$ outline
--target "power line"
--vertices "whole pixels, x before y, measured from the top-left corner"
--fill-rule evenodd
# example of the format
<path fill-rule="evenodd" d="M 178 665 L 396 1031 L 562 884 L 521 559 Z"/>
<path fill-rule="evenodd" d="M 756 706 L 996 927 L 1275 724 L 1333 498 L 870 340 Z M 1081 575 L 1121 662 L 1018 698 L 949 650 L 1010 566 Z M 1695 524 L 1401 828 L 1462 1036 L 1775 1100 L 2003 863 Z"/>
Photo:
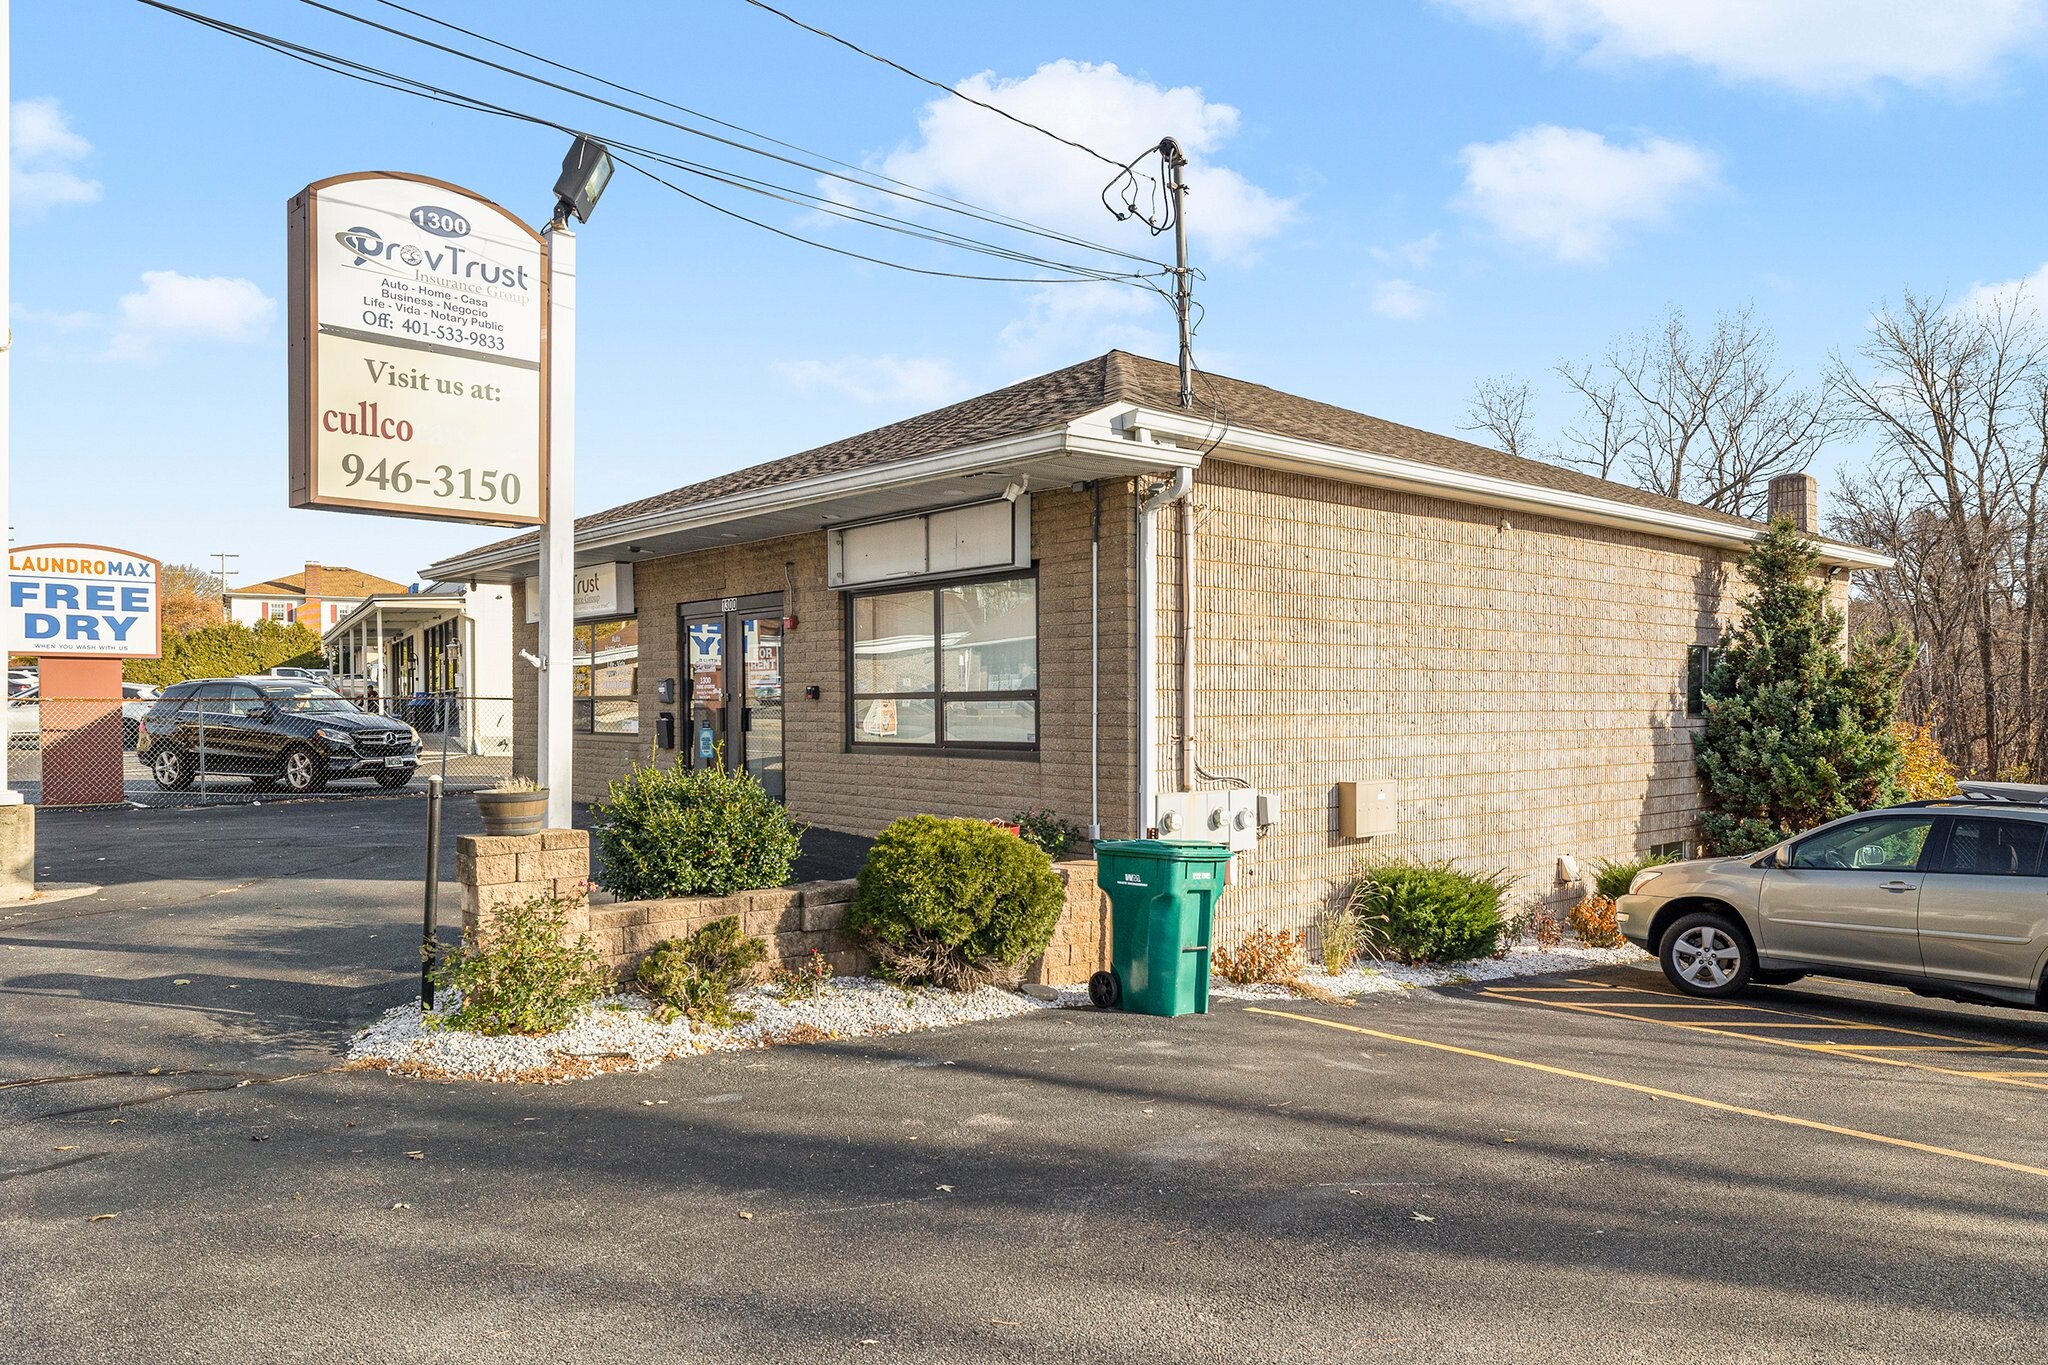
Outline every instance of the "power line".
<path fill-rule="evenodd" d="M 1087 249 L 1150 265 L 1161 264 L 1138 255 L 989 211 L 896 181 L 903 189 L 892 189 L 808 163 L 757 148 L 547 78 L 344 10 L 322 0 L 299 0 L 304 5 L 430 49 L 578 98 L 733 148 L 875 192 L 913 199 L 926 207 L 952 212 Z M 709 118 L 693 110 L 544 58 L 387 0 L 379 0 L 393 8 L 623 92 L 674 108 L 694 118 L 703 118 L 763 142 L 784 146 L 823 161 L 833 160 L 733 124 Z M 915 196 L 902 193 L 904 189 L 917 191 Z"/>
<path fill-rule="evenodd" d="M 1095 158 L 1116 169 L 1126 169 L 1124 164 L 1086 145 L 1060 135 L 987 102 L 968 96 L 952 86 L 924 75 L 898 62 L 870 51 L 845 38 L 801 20 L 760 0 L 745 0 L 748 4 L 772 14 L 790 24 L 842 46 L 870 60 L 889 67 L 917 81 Z"/>
<path fill-rule="evenodd" d="M 1037 284 L 1073 282 L 1125 283 L 1159 292 L 1140 272 L 1117 272 L 1057 262 L 935 228 L 927 228 L 853 205 L 838 205 L 820 196 L 683 160 L 671 154 L 613 139 L 603 139 L 620 148 L 731 187 L 792 202 L 809 199 L 821 211 L 865 225 L 1062 273 L 1067 277 L 997 276 L 928 269 L 844 249 L 767 224 L 683 190 L 659 176 L 648 176 L 699 204 L 782 237 L 826 251 L 914 273 L 954 278 Z M 468 110 L 551 128 L 568 135 L 578 131 L 556 121 L 422 81 L 155 0 L 138 2 L 338 75 L 392 91 Z"/>
<path fill-rule="evenodd" d="M 914 184 L 868 167 L 859 166 L 720 118 L 641 89 L 621 83 L 479 32 L 394 0 L 376 0 L 381 5 L 511 53 L 759 141 L 812 158 L 854 174 L 850 177 L 837 177 L 886 194 L 895 192 L 869 182 L 877 180 L 911 193 L 906 198 L 924 197 L 929 207 L 955 206 L 984 221 L 1003 224 L 1075 245 L 1153 264 L 1157 262 L 1067 233 Z M 758 155 L 771 155 L 739 144 L 727 143 Z M 709 136 L 700 130 L 681 128 L 698 136 Z M 832 176 L 833 172 L 818 170 L 818 174 Z"/>

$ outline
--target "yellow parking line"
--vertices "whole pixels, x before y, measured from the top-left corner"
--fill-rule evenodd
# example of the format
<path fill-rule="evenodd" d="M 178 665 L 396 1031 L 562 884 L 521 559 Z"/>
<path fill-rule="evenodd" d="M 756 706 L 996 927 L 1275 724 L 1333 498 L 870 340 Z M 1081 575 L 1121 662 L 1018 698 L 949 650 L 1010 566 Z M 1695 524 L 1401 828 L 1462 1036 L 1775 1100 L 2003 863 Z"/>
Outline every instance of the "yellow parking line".
<path fill-rule="evenodd" d="M 2048 1090 L 2048 1085 L 2015 1078 L 2002 1078 L 1972 1071 L 1867 1054 L 1869 1049 L 1846 1051 L 1834 1045 L 1806 1043 L 1742 1031 L 1742 1026 L 1684 1022 L 1622 1012 L 1629 1007 L 1611 1008 L 1574 1002 L 1546 1000 L 1529 1000 L 1524 1003 L 1621 1020 L 1646 1023 L 1740 1040 L 1764 1043 L 1881 1065 L 1921 1070 L 2025 1088 Z M 1913 1031 L 1886 1029 L 1911 1036 Z M 1775 1027 L 1766 1023 L 1760 1027 Z"/>
<path fill-rule="evenodd" d="M 2048 1179 L 2048 1169 L 1794 1116 L 1754 1109 L 1670 1090 L 1430 1040 L 1407 1036 L 1289 1012 L 1250 1006 L 1245 1011 L 1520 1068 L 1694 1105 L 1699 1107 L 1961 1160 Z"/>
<path fill-rule="evenodd" d="M 1974 1045 L 2015 1055 L 2048 1056 L 2048 1049 L 2018 1045 L 1991 1043 L 1950 1034 L 1885 1024 L 1872 1027 L 1903 1036 L 1935 1039 L 1945 1042 Z M 1729 1011 L 1744 1011 L 1782 1015 L 1789 1018 L 1816 1020 L 1847 1026 L 1855 1022 L 1812 1010 L 1794 1010 L 1735 1001 L 1700 1001 L 1699 1008 Z M 1518 987 L 1494 987 L 1481 993 L 1502 998 L 1512 998 L 1526 988 Z M 1597 1011 L 1611 1007 L 1577 1001 L 1577 1007 Z M 1525 1003 L 1555 1005 L 1559 1002 L 1532 1000 Z M 1618 1008 L 1643 1008 L 1641 1004 L 1628 1004 Z"/>

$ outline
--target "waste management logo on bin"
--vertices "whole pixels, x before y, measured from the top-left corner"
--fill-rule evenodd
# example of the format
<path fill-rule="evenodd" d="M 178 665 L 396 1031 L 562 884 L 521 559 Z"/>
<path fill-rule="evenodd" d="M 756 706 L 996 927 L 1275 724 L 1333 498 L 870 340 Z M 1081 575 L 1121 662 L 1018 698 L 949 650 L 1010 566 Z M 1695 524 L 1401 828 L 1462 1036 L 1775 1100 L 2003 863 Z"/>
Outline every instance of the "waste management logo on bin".
<path fill-rule="evenodd" d="M 82 544 L 47 544 L 11 548 L 4 623 L 1 627 L 9 650 L 19 654 L 108 658 L 154 658 L 160 655 L 159 612 L 160 563 L 153 558 L 117 548 Z"/>
<path fill-rule="evenodd" d="M 1119 884 L 1145 887 L 1149 885 L 1139 873 L 1127 871 L 1121 875 Z"/>

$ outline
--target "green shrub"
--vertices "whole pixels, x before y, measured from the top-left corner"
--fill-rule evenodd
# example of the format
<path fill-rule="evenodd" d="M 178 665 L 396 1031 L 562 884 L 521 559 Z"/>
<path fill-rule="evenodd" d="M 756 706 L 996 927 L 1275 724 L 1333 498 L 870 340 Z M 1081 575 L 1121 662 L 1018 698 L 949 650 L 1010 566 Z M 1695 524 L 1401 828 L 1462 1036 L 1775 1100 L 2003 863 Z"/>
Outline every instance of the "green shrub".
<path fill-rule="evenodd" d="M 1011 823 L 1018 825 L 1020 837 L 1045 852 L 1049 859 L 1056 861 L 1084 837 L 1081 828 L 1050 811 L 1035 807 L 1012 816 Z"/>
<path fill-rule="evenodd" d="M 197 678 L 212 678 L 260 674 L 277 665 L 325 667 L 318 633 L 304 625 L 265 620 L 252 626 L 228 621 L 181 632 L 165 631 L 159 658 L 124 660 L 123 677 L 128 681 L 165 685 Z"/>
<path fill-rule="evenodd" d="M 1463 872 L 1446 863 L 1387 862 L 1370 866 L 1363 871 L 1357 902 L 1362 912 L 1380 919 L 1385 946 L 1399 960 L 1412 963 L 1458 961 L 1494 955 L 1499 948 L 1505 925 L 1499 906 L 1511 879 L 1503 873 L 1477 875 Z"/>
<path fill-rule="evenodd" d="M 1675 861 L 1669 855 L 1654 855 L 1623 863 L 1602 861 L 1597 865 L 1595 894 L 1610 900 L 1617 900 L 1627 892 L 1634 877 L 1647 868 Z"/>
<path fill-rule="evenodd" d="M 725 1027 L 752 1019 L 752 1013 L 732 1008 L 732 993 L 748 982 L 768 952 L 764 940 L 745 934 L 738 916 L 727 916 L 705 924 L 685 938 L 662 941 L 641 960 L 635 974 L 636 985 L 655 1002 L 657 1017 L 667 1023 L 680 1014 L 710 1027 Z"/>
<path fill-rule="evenodd" d="M 600 855 L 597 884 L 621 899 L 632 900 L 698 895 L 728 895 L 745 890 L 777 887 L 787 883 L 800 846 L 801 830 L 784 807 L 769 796 L 752 774 L 715 767 L 696 768 L 639 766 L 612 783 L 605 798 L 593 805 L 593 833 Z"/>
<path fill-rule="evenodd" d="M 456 989 L 461 995 L 459 1006 L 433 1019 L 440 1026 L 491 1035 L 551 1033 L 567 1025 L 580 1009 L 605 995 L 611 989 L 611 977 L 586 938 L 566 942 L 568 904 L 545 895 L 490 915 L 474 941 L 469 937 L 430 974 L 437 989 Z"/>
<path fill-rule="evenodd" d="M 951 989 L 968 989 L 991 980 L 1014 981 L 1031 959 L 1043 952 L 1063 907 L 1063 888 L 1044 851 L 996 827 L 974 820 L 916 816 L 897 821 L 881 832 L 858 876 L 856 895 L 846 920 L 847 927 L 867 940 L 878 960 L 878 973 L 904 984 L 935 984 Z"/>

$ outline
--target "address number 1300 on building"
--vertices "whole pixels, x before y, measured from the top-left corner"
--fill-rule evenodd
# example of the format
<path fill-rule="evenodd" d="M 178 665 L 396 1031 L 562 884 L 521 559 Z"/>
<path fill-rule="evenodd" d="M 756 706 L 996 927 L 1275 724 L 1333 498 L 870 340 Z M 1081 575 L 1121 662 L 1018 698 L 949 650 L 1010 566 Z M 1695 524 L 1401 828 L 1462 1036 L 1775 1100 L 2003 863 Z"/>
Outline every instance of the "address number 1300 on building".
<path fill-rule="evenodd" d="M 538 524 L 544 517 L 546 473 L 545 419 L 547 278 L 544 239 L 497 206 L 450 184 L 400 174 L 363 174 L 320 181 L 293 199 L 290 205 L 292 505 L 503 524 Z"/>

